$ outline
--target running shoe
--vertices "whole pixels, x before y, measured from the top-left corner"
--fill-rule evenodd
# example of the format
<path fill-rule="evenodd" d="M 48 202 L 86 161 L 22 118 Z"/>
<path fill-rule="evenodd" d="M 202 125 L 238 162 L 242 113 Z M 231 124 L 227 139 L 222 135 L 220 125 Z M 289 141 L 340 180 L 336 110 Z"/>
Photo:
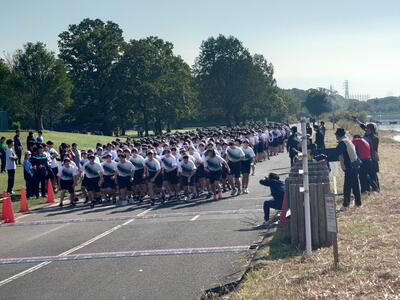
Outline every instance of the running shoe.
<path fill-rule="evenodd" d="M 231 196 L 235 196 L 236 194 L 236 189 L 232 189 L 231 194 Z"/>
<path fill-rule="evenodd" d="M 237 195 L 240 195 L 242 191 L 241 190 L 239 187 L 237 190 Z"/>

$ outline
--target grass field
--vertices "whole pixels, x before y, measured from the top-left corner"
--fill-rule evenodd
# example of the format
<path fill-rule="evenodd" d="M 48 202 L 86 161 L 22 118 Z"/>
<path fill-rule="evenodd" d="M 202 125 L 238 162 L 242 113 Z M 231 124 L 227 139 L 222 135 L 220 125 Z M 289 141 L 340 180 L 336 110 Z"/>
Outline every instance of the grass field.
<path fill-rule="evenodd" d="M 70 144 L 74 143 L 74 142 L 78 144 L 78 148 L 81 149 L 95 148 L 97 142 L 106 143 L 112 141 L 116 137 L 85 134 L 70 133 L 66 132 L 45 131 L 43 132 L 44 142 L 50 140 L 54 142 L 56 149 L 58 149 L 58 147 L 62 142 Z M 19 207 L 20 192 L 20 188 L 26 186 L 23 177 L 23 167 L 18 165 L 16 170 L 15 181 L 14 189 L 15 193 L 12 197 L 14 211 L 18 211 Z M 7 187 L 7 174 L 3 172 L 0 176 L 0 191 L 3 192 Z M 44 203 L 46 199 L 41 198 L 37 199 L 33 199 L 29 200 L 29 206 L 31 207 L 38 204 Z M 0 132 L 0 136 L 3 136 L 7 138 L 14 138 L 15 132 L 13 131 Z M 23 144 L 25 150 L 26 147 L 26 138 L 28 134 L 28 131 L 21 131 L 21 141 Z"/>
<path fill-rule="evenodd" d="M 388 139 L 381 139 L 380 152 L 380 162 L 381 170 L 379 174 L 382 191 L 378 194 L 372 194 L 368 197 L 363 197 L 363 204 L 360 209 L 350 208 L 347 212 L 338 214 L 339 269 L 336 271 L 332 269 L 333 260 L 331 248 L 323 248 L 315 251 L 310 258 L 290 246 L 290 238 L 287 228 L 279 228 L 266 239 L 265 247 L 258 253 L 258 258 L 252 271 L 247 274 L 244 281 L 235 292 L 229 295 L 228 299 L 384 299 L 398 299 L 400 292 L 400 185 L 400 174 L 397 169 L 400 164 L 400 144 Z M 332 129 L 328 133 L 330 146 L 335 144 Z M 344 177 L 340 177 L 338 185 L 342 187 Z M 339 196 L 336 204 L 340 206 L 342 200 Z"/>

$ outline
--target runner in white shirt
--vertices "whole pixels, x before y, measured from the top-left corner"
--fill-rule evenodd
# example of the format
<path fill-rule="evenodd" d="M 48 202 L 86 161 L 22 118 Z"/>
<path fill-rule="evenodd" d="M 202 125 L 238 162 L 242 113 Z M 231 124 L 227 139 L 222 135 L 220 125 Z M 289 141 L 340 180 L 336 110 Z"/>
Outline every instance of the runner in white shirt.
<path fill-rule="evenodd" d="M 76 205 L 75 196 L 75 185 L 76 187 L 79 172 L 78 168 L 74 165 L 72 165 L 69 158 L 65 158 L 63 164 L 59 169 L 58 176 L 58 184 L 60 188 L 60 201 L 59 206 L 62 207 L 65 194 L 67 190 L 69 193 L 71 207 Z"/>
<path fill-rule="evenodd" d="M 229 146 L 226 150 L 227 159 L 230 170 L 230 172 L 228 172 L 228 180 L 232 188 L 231 196 L 237 195 L 240 195 L 241 191 L 241 185 L 240 181 L 241 171 L 241 160 L 243 160 L 245 155 L 243 151 L 240 147 L 236 146 L 234 141 L 230 141 Z"/>
<path fill-rule="evenodd" d="M 222 199 L 222 193 L 220 183 L 222 176 L 222 169 L 224 165 L 229 172 L 230 170 L 228 164 L 221 156 L 217 155 L 215 149 L 208 149 L 205 155 L 204 164 L 205 171 L 207 172 L 209 180 L 211 185 L 211 190 L 214 196 L 214 199 Z"/>
<path fill-rule="evenodd" d="M 104 181 L 102 186 L 104 198 L 108 201 L 112 198 L 114 203 L 116 202 L 116 186 L 117 168 L 117 164 L 116 162 L 112 160 L 112 154 L 108 151 L 103 157 L 103 161 L 102 165 L 104 172 Z"/>
<path fill-rule="evenodd" d="M 254 161 L 255 154 L 253 149 L 250 147 L 249 142 L 248 140 L 245 140 L 242 145 L 242 152 L 243 150 L 245 156 L 241 162 L 241 169 L 243 178 L 242 179 L 242 185 L 243 191 L 246 195 L 247 194 L 249 193 L 248 189 L 249 179 L 250 170 L 252 165 Z"/>
<path fill-rule="evenodd" d="M 103 182 L 103 169 L 100 163 L 95 162 L 95 157 L 93 154 L 89 154 L 88 157 L 89 162 L 86 163 L 83 167 L 84 174 L 86 178 L 86 189 L 88 193 L 88 197 L 91 202 L 90 206 L 93 208 L 96 202 L 101 202 L 100 188 Z"/>
<path fill-rule="evenodd" d="M 161 166 L 160 165 L 159 161 L 155 158 L 154 157 L 154 153 L 151 149 L 147 153 L 147 157 L 145 160 L 145 172 L 147 180 L 147 183 L 148 193 L 150 197 L 151 205 L 155 205 L 155 191 L 156 191 L 162 188 Z"/>
<path fill-rule="evenodd" d="M 134 175 L 134 167 L 132 163 L 128 160 L 127 161 L 127 157 L 126 153 L 122 153 L 118 154 L 119 162 L 117 165 L 117 172 L 118 176 L 117 177 L 117 181 L 119 189 L 119 203 L 120 205 L 124 205 L 127 200 L 127 194 L 130 189 L 131 191 L 132 178 Z"/>
<path fill-rule="evenodd" d="M 133 186 L 134 198 L 140 202 L 142 202 L 144 197 L 146 193 L 146 187 L 144 171 L 145 165 L 145 160 L 142 156 L 138 154 L 138 149 L 134 148 L 133 148 L 131 152 L 132 154 L 130 158 L 130 162 L 133 164 L 134 168 Z"/>
<path fill-rule="evenodd" d="M 195 184 L 195 180 L 196 166 L 194 162 L 189 159 L 189 155 L 187 154 L 183 154 L 182 159 L 182 160 L 179 165 L 179 172 L 181 180 L 181 185 L 184 191 L 185 195 L 185 201 L 188 201 L 192 199 L 192 194 L 195 199 L 197 196 L 197 192 Z"/>
<path fill-rule="evenodd" d="M 161 165 L 163 174 L 164 188 L 165 186 L 167 192 L 170 197 L 177 197 L 179 190 L 178 164 L 177 159 L 171 153 L 170 149 L 166 148 L 163 152 L 164 152 L 164 154 L 161 158 Z"/>

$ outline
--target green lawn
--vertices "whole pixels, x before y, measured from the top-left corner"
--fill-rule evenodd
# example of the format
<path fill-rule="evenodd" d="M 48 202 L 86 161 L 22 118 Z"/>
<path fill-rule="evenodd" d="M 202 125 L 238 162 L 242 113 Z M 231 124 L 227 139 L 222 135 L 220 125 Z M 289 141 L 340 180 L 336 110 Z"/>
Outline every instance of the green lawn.
<path fill-rule="evenodd" d="M 106 143 L 112 141 L 116 137 L 73 133 L 49 131 L 44 131 L 43 133 L 44 141 L 52 140 L 54 143 L 57 150 L 59 145 L 63 142 L 70 144 L 74 142 L 78 143 L 78 148 L 81 149 L 95 148 L 97 142 Z M 15 194 L 11 196 L 12 198 L 14 210 L 16 213 L 19 209 L 20 192 L 20 188 L 26 186 L 23 177 L 23 170 L 22 166 L 17 166 L 14 189 Z M 7 175 L 7 173 L 0 174 L 0 191 L 3 192 L 7 187 Z M 32 207 L 32 206 L 46 202 L 46 199 L 41 198 L 29 200 L 29 206 Z M 0 136 L 4 136 L 8 139 L 14 137 L 15 133 L 14 131 L 5 131 L 0 132 Z M 28 134 L 28 131 L 21 131 L 21 140 L 25 150 L 26 146 L 26 138 Z M 34 135 L 36 136 L 36 131 Z M 1 211 L 1 205 L 0 208 Z"/>
<path fill-rule="evenodd" d="M 44 131 L 43 134 L 44 142 L 50 140 L 54 142 L 56 149 L 62 142 L 70 144 L 74 143 L 74 142 L 78 144 L 78 148 L 81 149 L 94 148 L 98 142 L 102 143 L 106 143 L 112 141 L 116 137 L 85 134 L 72 133 L 64 132 L 48 131 Z M 7 138 L 13 138 L 16 132 L 13 131 L 0 132 L 0 136 L 4 136 Z M 21 131 L 21 141 L 24 147 L 26 147 L 26 138 L 28 134 L 28 131 Z M 34 135 L 36 138 L 37 133 L 34 131 Z"/>

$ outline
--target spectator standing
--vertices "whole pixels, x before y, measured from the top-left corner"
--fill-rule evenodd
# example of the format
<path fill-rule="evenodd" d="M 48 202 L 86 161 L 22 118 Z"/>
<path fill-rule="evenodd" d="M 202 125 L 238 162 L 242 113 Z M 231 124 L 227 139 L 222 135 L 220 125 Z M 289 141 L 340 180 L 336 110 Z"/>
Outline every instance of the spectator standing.
<path fill-rule="evenodd" d="M 3 135 L 0 140 L 0 149 L 1 167 L 1 173 L 5 173 L 6 171 L 6 152 L 7 150 L 6 139 Z"/>
<path fill-rule="evenodd" d="M 34 148 L 34 153 L 32 154 L 31 161 L 34 175 L 33 180 L 33 192 L 38 199 L 39 195 L 39 184 L 40 186 L 41 196 L 45 198 L 46 192 L 46 178 L 47 180 L 49 170 L 48 159 L 46 155 L 43 151 L 43 147 L 44 146 L 40 145 L 36 147 L 38 148 Z"/>
<path fill-rule="evenodd" d="M 18 158 L 17 163 L 17 164 L 21 165 L 21 161 L 23 148 L 20 138 L 20 132 L 17 128 L 14 138 L 14 146 L 15 152 Z"/>
<path fill-rule="evenodd" d="M 31 152 L 30 151 L 26 151 L 25 154 L 24 162 L 23 163 L 24 173 L 24 177 L 26 188 L 26 195 L 28 199 L 33 196 L 32 184 L 33 182 L 33 170 L 32 165 L 30 160 L 31 156 Z"/>
<path fill-rule="evenodd" d="M 325 123 L 326 122 L 322 121 L 320 123 L 320 131 L 324 137 L 325 139 L 326 130 Z"/>
<path fill-rule="evenodd" d="M 78 166 L 81 159 L 81 153 L 79 149 L 78 150 L 78 145 L 75 143 L 71 144 L 72 148 L 71 150 L 74 155 L 73 159 L 73 163 L 74 162 L 76 166 Z"/>
<path fill-rule="evenodd" d="M 9 194 L 13 194 L 14 181 L 15 177 L 16 163 L 17 157 L 14 153 L 13 148 L 13 140 L 9 139 L 6 142 L 8 149 L 7 147 L 6 154 L 6 168 L 8 175 L 8 180 L 7 191 Z"/>
<path fill-rule="evenodd" d="M 320 128 L 317 124 L 313 126 L 315 133 L 315 140 L 316 148 L 319 149 L 325 149 L 324 135 L 322 133 Z"/>
<path fill-rule="evenodd" d="M 26 142 L 27 144 L 27 150 L 31 151 L 31 153 L 33 149 L 32 149 L 36 142 L 36 141 L 33 135 L 33 132 L 29 132 L 27 138 Z"/>
<path fill-rule="evenodd" d="M 344 128 L 338 128 L 335 133 L 336 139 L 338 140 L 338 144 L 336 148 L 337 155 L 340 161 L 342 169 L 345 175 L 344 178 L 344 184 L 343 193 L 344 191 L 343 205 L 340 210 L 343 211 L 347 210 L 350 203 L 351 191 L 354 195 L 356 208 L 357 207 L 361 206 L 361 198 L 359 182 L 358 174 L 359 170 L 360 162 L 357 156 L 356 150 L 354 145 L 346 136 Z"/>
<path fill-rule="evenodd" d="M 36 138 L 36 143 L 41 144 L 43 144 L 44 138 L 43 140 L 43 135 L 42 130 L 41 132 L 39 129 L 38 134 Z"/>
<path fill-rule="evenodd" d="M 297 130 L 298 130 L 296 126 L 293 126 L 291 129 L 291 135 L 290 135 L 286 144 L 287 151 L 289 154 L 291 166 L 293 166 L 295 159 L 299 151 L 298 150 L 300 142 L 300 138 L 299 138 Z"/>
<path fill-rule="evenodd" d="M 361 193 L 371 192 L 371 187 L 373 191 L 377 189 L 377 183 L 372 180 L 373 174 L 371 173 L 372 169 L 371 151 L 369 143 L 359 135 L 354 135 L 353 139 L 352 141 L 356 148 L 356 151 L 358 156 L 362 162 L 359 172 L 359 176 L 361 188 Z"/>

